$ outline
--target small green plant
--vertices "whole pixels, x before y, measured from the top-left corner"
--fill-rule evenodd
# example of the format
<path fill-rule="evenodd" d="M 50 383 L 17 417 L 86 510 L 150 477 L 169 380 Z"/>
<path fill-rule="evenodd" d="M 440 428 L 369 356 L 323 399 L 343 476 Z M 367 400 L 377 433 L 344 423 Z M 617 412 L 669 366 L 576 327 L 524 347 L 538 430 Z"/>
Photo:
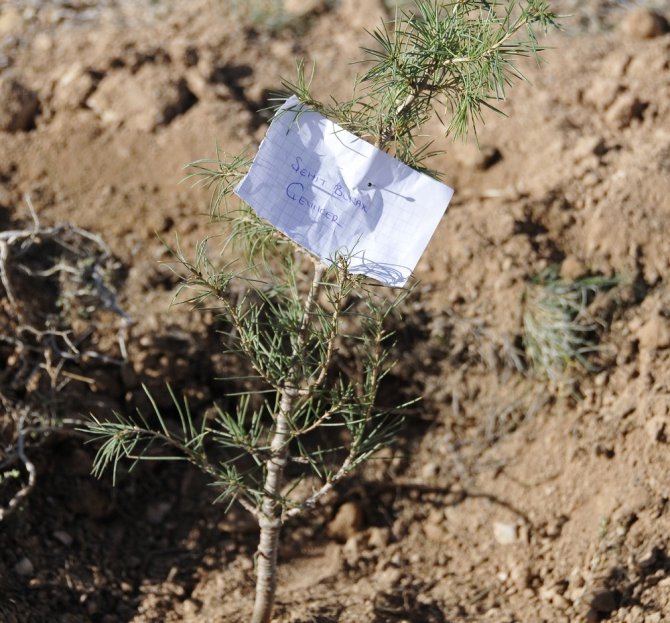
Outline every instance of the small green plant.
<path fill-rule="evenodd" d="M 594 368 L 589 358 L 600 349 L 596 340 L 600 326 L 596 320 L 588 315 L 588 307 L 595 295 L 611 288 L 618 283 L 617 279 L 600 276 L 589 276 L 570 281 L 561 279 L 555 266 L 551 267 L 532 280 L 525 293 L 525 309 L 523 317 L 525 350 L 533 369 L 559 389 L 570 388 L 574 382 L 572 374 L 577 367 L 591 372 Z"/>
<path fill-rule="evenodd" d="M 141 415 L 91 423 L 90 430 L 102 443 L 94 467 L 98 474 L 110 465 L 115 471 L 121 459 L 151 459 L 166 448 L 208 472 L 219 489 L 221 499 L 238 502 L 258 520 L 260 537 L 256 561 L 257 582 L 252 623 L 269 622 L 275 596 L 278 542 L 281 528 L 288 519 L 311 508 L 340 481 L 393 437 L 399 419 L 388 399 L 379 407 L 379 391 L 391 365 L 387 321 L 408 291 L 397 294 L 350 273 L 348 257 L 339 256 L 326 266 L 253 213 L 251 207 L 231 205 L 233 189 L 249 168 L 249 161 L 240 155 L 226 160 L 217 155 L 216 160 L 195 162 L 193 174 L 203 185 L 213 187 L 212 217 L 232 232 L 219 264 L 210 259 L 207 241 L 200 243 L 192 261 L 178 248 L 174 256 L 185 273 L 183 287 L 195 293 L 186 299 L 195 306 L 215 305 L 226 327 L 226 346 L 239 360 L 238 394 L 219 401 L 214 418 L 190 412 L 187 404 L 173 395 L 177 426 L 157 409 L 151 418 Z M 372 45 L 366 49 L 368 66 L 347 101 L 320 101 L 313 94 L 301 63 L 296 81 L 283 84 L 306 105 L 416 169 L 429 172 L 430 145 L 420 134 L 435 112 L 447 115 L 446 132 L 463 138 L 480 119 L 482 111 L 504 98 L 506 86 L 521 76 L 513 61 L 539 51 L 533 28 L 551 26 L 554 18 L 546 1 L 504 2 L 473 0 L 446 2 L 419 0 L 413 13 L 400 13 L 372 33 Z M 303 479 L 311 483 L 311 492 L 300 495 L 296 487 Z"/>

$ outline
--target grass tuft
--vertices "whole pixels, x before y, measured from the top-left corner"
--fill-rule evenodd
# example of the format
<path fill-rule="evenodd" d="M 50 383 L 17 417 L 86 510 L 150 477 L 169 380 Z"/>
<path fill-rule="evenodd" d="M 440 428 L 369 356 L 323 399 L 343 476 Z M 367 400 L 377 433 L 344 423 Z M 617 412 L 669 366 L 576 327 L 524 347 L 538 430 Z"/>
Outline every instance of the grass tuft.
<path fill-rule="evenodd" d="M 559 389 L 571 389 L 575 383 L 574 371 L 579 370 L 593 372 L 597 369 L 591 356 L 599 351 L 599 337 L 603 323 L 589 313 L 588 307 L 597 294 L 609 290 L 618 283 L 620 279 L 596 275 L 582 277 L 571 282 L 560 278 L 557 267 L 550 267 L 531 280 L 525 294 L 525 307 L 523 318 L 525 352 L 530 365 L 537 375 L 544 378 Z"/>

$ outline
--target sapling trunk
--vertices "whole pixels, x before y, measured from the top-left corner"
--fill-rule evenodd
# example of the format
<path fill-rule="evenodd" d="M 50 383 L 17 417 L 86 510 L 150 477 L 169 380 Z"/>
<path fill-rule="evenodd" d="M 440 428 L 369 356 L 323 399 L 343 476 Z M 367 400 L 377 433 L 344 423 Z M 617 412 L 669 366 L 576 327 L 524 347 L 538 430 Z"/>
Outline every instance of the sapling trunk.
<path fill-rule="evenodd" d="M 256 559 L 256 567 L 257 581 L 252 623 L 268 623 L 271 617 L 277 584 L 277 565 L 279 538 L 282 525 L 282 508 L 278 498 L 282 487 L 284 469 L 288 458 L 289 420 L 296 396 L 295 390 L 285 389 L 276 418 L 275 432 L 270 447 L 271 455 L 266 464 L 266 476 L 259 519 L 260 535 Z"/>
<path fill-rule="evenodd" d="M 306 336 L 314 306 L 321 284 L 324 268 L 322 264 L 315 264 L 312 283 L 305 302 L 301 323 L 297 338 L 293 355 L 295 362 L 291 369 L 287 382 L 281 389 L 279 407 L 275 416 L 275 428 L 270 447 L 270 456 L 266 462 L 266 472 L 259 518 L 260 536 L 256 559 L 257 581 L 252 623 L 269 623 L 272 614 L 277 582 L 277 563 L 280 531 L 283 524 L 283 508 L 280 500 L 284 471 L 289 455 L 290 428 L 289 424 L 299 393 L 299 388 L 304 384 L 298 363 L 303 356 L 302 351 L 306 344 Z"/>

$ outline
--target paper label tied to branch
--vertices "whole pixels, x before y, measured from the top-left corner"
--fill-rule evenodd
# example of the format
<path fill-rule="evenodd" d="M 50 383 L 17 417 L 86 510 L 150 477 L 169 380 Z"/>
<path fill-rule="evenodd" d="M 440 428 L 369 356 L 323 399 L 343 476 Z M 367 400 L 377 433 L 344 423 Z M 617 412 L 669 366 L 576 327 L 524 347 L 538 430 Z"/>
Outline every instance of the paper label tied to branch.
<path fill-rule="evenodd" d="M 253 208 L 260 217 L 264 218 L 296 242 L 325 261 L 333 261 L 339 253 L 349 258 L 349 271 L 372 277 L 390 286 L 403 286 L 418 262 L 448 205 L 453 193 L 451 188 L 411 168 L 306 107 L 294 95 L 279 109 L 247 174 L 235 190 L 236 194 Z"/>

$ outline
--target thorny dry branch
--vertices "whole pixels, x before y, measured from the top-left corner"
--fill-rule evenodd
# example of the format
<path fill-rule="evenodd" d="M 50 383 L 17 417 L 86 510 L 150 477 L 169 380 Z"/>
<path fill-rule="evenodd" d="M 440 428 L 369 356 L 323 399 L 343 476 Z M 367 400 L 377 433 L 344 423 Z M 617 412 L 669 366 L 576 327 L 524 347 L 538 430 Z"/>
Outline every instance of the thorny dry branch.
<path fill-rule="evenodd" d="M 54 399 L 72 380 L 92 383 L 85 371 L 91 364 L 120 365 L 127 359 L 126 338 L 131 321 L 117 301 L 114 278 L 119 266 L 109 248 L 100 236 L 70 224 L 57 224 L 47 228 L 41 225 L 30 197 L 25 198 L 33 226 L 0 232 L 0 283 L 4 296 L 0 295 L 0 360 L 4 364 L 0 379 L 0 484 L 15 478 L 3 478 L 17 465 L 27 476 L 19 490 L 12 494 L 0 509 L 0 522 L 10 516 L 31 493 L 37 483 L 37 472 L 28 455 L 28 448 L 34 448 L 54 431 L 70 431 L 82 423 L 73 418 L 64 419 Z M 118 354 L 112 355 L 85 346 L 96 331 L 96 315 L 106 309 L 120 318 L 117 336 Z"/>

